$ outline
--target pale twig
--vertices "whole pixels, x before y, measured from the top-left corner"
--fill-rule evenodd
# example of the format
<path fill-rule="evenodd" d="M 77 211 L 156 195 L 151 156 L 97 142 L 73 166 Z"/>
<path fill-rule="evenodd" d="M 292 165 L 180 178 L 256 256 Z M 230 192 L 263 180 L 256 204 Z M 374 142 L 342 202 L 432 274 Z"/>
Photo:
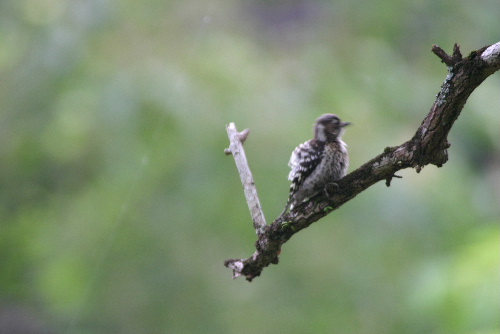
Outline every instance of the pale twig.
<path fill-rule="evenodd" d="M 267 225 L 257 192 L 253 177 L 248 164 L 243 146 L 243 143 L 246 139 L 249 133 L 249 129 L 246 129 L 239 133 L 234 123 L 231 123 L 225 127 L 230 141 L 230 146 L 223 151 L 227 154 L 232 154 L 234 158 L 244 190 L 245 195 L 250 212 L 257 235 L 264 233 L 264 230 Z"/>

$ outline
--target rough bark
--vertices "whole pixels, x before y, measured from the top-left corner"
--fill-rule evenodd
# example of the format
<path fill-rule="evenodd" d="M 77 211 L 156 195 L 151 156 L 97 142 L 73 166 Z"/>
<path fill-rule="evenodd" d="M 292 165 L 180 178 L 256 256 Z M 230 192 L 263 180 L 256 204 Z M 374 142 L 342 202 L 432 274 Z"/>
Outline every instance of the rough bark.
<path fill-rule="evenodd" d="M 447 150 L 450 146 L 447 140 L 449 132 L 471 93 L 489 76 L 500 69 L 500 42 L 472 52 L 467 57 L 463 58 L 458 45 L 454 45 L 453 54 L 449 55 L 435 44 L 431 50 L 447 65 L 448 74 L 429 112 L 412 138 L 399 146 L 386 148 L 383 152 L 337 182 L 338 187 L 333 197 L 327 198 L 321 193 L 279 217 L 270 225 L 254 224 L 258 235 L 255 254 L 245 259 L 229 259 L 224 262 L 225 266 L 233 270 L 233 279 L 244 275 L 249 282 L 261 274 L 263 268 L 271 264 L 277 264 L 281 246 L 295 234 L 333 211 L 375 183 L 385 180 L 388 187 L 397 170 L 413 167 L 418 173 L 425 165 L 432 164 L 440 167 L 449 160 Z M 254 188 L 253 179 L 250 187 Z M 256 195 L 256 190 L 249 191 Z M 232 146 L 233 141 L 230 136 Z"/>

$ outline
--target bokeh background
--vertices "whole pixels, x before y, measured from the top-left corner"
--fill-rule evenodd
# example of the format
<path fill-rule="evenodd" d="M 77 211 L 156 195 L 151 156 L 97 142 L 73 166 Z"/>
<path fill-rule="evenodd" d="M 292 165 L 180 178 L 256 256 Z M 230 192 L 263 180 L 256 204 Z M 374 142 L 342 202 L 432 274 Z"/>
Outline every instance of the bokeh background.
<path fill-rule="evenodd" d="M 384 150 L 410 138 L 428 111 L 447 74 L 446 68 L 430 50 L 435 43 L 450 53 L 456 41 L 465 53 L 499 41 L 500 8 L 496 0 L 272 1 L 244 1 L 22 0 L 0 2 L 0 333 L 412 333 L 499 333 L 500 327 L 499 223 L 500 219 L 500 75 L 493 75 L 472 94 L 450 135 L 450 161 L 441 169 L 428 165 L 420 174 L 404 169 L 388 189 L 380 182 L 336 211 L 292 238 L 283 248 L 279 265 L 266 268 L 261 276 L 250 283 L 241 278 L 234 281 L 222 261 L 252 255 L 256 238 L 233 160 L 222 153 L 228 143 L 224 125 L 234 121 L 239 129 L 252 129 L 245 147 L 268 221 L 275 219 L 285 205 L 288 189 L 288 157 L 296 145 L 310 138 L 314 119 L 330 111 L 353 123 L 344 137 L 349 146 L 352 170 Z"/>

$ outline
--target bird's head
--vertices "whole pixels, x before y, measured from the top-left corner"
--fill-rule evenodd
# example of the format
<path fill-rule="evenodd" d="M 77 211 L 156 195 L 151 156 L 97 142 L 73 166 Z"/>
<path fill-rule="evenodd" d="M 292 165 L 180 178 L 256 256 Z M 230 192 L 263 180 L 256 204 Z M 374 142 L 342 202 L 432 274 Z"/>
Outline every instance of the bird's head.
<path fill-rule="evenodd" d="M 340 139 L 344 131 L 345 126 L 350 125 L 350 122 L 345 122 L 341 121 L 337 115 L 333 114 L 324 114 L 316 120 L 314 129 L 315 133 L 315 137 L 318 141 L 327 142 L 331 142 Z"/>

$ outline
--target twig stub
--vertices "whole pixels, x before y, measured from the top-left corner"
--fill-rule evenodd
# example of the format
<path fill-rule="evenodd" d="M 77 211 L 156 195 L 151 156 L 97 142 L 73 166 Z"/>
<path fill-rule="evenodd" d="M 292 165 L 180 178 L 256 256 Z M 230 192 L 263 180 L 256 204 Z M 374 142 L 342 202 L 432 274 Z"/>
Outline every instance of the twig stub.
<path fill-rule="evenodd" d="M 444 63 L 448 66 L 453 67 L 455 64 L 455 62 L 453 58 L 446 53 L 443 49 L 436 45 L 433 45 L 432 50 L 432 52 L 438 56 L 442 61 Z M 457 46 L 456 43 L 455 46 Z"/>

